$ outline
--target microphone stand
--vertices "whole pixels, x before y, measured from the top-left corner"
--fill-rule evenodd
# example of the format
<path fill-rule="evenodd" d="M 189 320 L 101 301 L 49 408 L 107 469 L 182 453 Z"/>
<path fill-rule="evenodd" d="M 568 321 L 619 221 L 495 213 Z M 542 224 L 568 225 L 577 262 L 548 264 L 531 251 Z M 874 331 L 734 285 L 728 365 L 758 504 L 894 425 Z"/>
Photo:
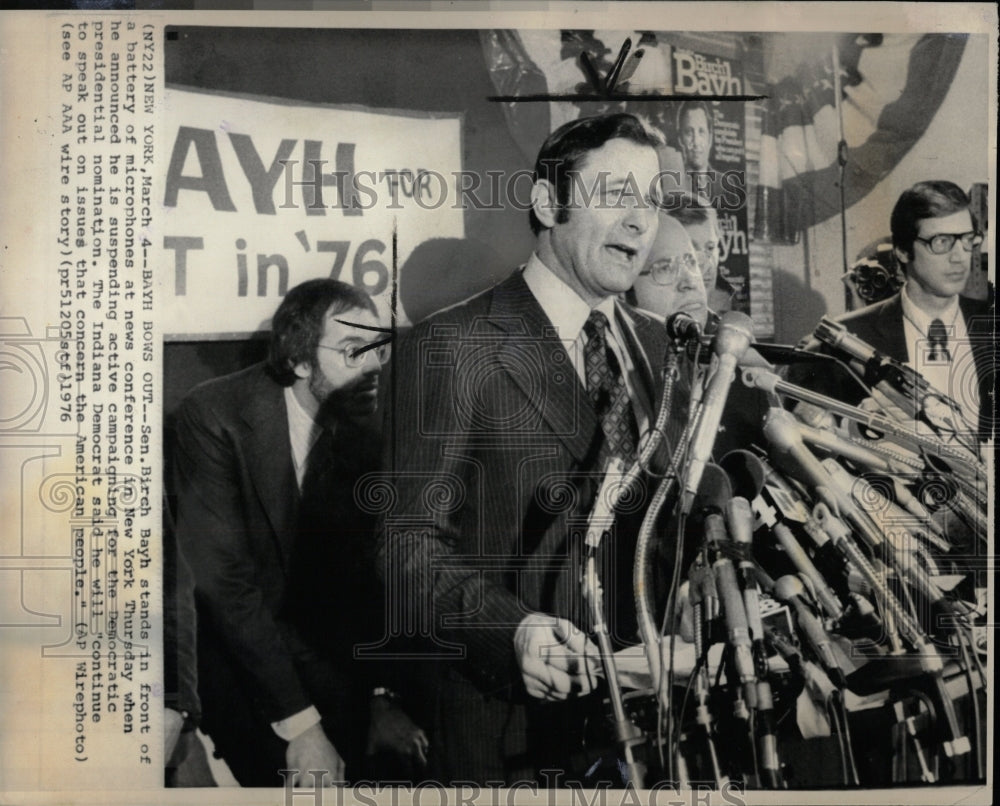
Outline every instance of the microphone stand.
<path fill-rule="evenodd" d="M 692 599 L 694 642 L 696 663 L 695 674 L 696 722 L 701 729 L 716 786 L 720 792 L 730 783 L 729 777 L 722 771 L 714 739 L 712 714 L 709 706 L 710 676 L 707 659 L 708 644 L 706 640 L 704 595 L 702 589 L 706 578 L 712 571 L 703 558 L 692 570 L 692 578 L 690 584 L 690 594 Z"/>
<path fill-rule="evenodd" d="M 841 74 L 838 48 L 835 39 L 832 48 L 832 56 L 834 104 L 838 123 L 839 140 L 837 146 L 837 154 L 841 231 L 842 263 L 843 273 L 845 278 L 849 271 L 849 266 L 847 242 L 846 195 L 846 168 L 848 160 L 848 146 L 845 138 L 841 91 Z M 850 295 L 850 288 L 845 283 L 845 295 Z"/>
<path fill-rule="evenodd" d="M 933 438 L 917 433 L 890 419 L 858 407 L 843 403 L 835 399 L 782 380 L 777 374 L 763 369 L 754 367 L 743 370 L 743 382 L 750 386 L 825 408 L 834 414 L 845 417 L 870 429 L 885 433 L 907 442 L 922 450 L 946 460 L 954 462 L 960 468 L 968 464 L 969 458 L 967 454 L 945 445 Z"/>
<path fill-rule="evenodd" d="M 728 530 L 739 559 L 737 570 L 739 585 L 743 597 L 752 645 L 752 652 L 756 681 L 756 716 L 755 725 L 757 737 L 756 749 L 764 785 L 772 789 L 785 788 L 777 747 L 776 724 L 773 711 L 773 695 L 768 677 L 769 668 L 759 601 L 760 594 L 752 551 L 753 514 L 750 503 L 741 495 L 730 500 L 725 511 Z"/>
<path fill-rule="evenodd" d="M 637 789 L 643 788 L 646 767 L 635 759 L 633 748 L 645 740 L 644 734 L 629 718 L 625 711 L 614 654 L 604 613 L 602 588 L 597 573 L 596 555 L 602 539 L 614 522 L 614 507 L 618 499 L 614 487 L 624 476 L 624 466 L 619 458 L 611 458 L 608 463 L 603 481 L 590 517 L 585 541 L 586 549 L 585 565 L 581 580 L 583 596 L 590 605 L 592 623 L 608 688 L 612 709 L 612 723 L 615 739 L 621 746 L 627 770 L 628 779 L 627 784 Z"/>
<path fill-rule="evenodd" d="M 833 107 L 837 115 L 837 127 L 840 137 L 837 143 L 837 177 L 840 190 L 840 252 L 843 263 L 844 278 L 850 270 L 847 257 L 847 141 L 844 135 L 844 110 L 843 103 L 840 97 L 841 92 L 840 79 L 840 56 L 835 38 L 831 49 L 833 56 Z M 850 285 L 844 284 L 844 293 L 849 302 L 853 302 L 850 298 L 851 294 Z M 852 303 L 848 308 L 854 308 Z"/>
<path fill-rule="evenodd" d="M 987 533 L 984 511 L 987 507 L 978 494 L 976 479 L 985 475 L 977 470 L 979 466 L 964 449 L 956 449 L 931 436 L 920 434 L 891 419 L 795 385 L 781 379 L 777 374 L 762 368 L 752 367 L 743 370 L 743 383 L 773 394 L 778 394 L 822 408 L 866 427 L 894 437 L 913 446 L 918 450 L 945 460 L 959 489 L 949 507 L 977 534 L 982 536 Z M 932 472 L 939 473 L 938 469 L 926 461 L 914 462 L 892 453 L 880 446 L 868 444 L 864 448 L 890 454 L 892 459 L 911 466 L 916 471 L 924 470 L 930 465 Z"/>
<path fill-rule="evenodd" d="M 621 746 L 627 770 L 628 779 L 627 784 L 637 789 L 643 789 L 645 776 L 645 766 L 636 760 L 633 747 L 645 741 L 645 735 L 629 718 L 625 711 L 622 694 L 618 681 L 617 668 L 606 622 L 603 613 L 603 598 L 596 568 L 596 551 L 591 548 L 588 552 L 583 579 L 584 596 L 590 604 L 594 630 L 608 686 L 612 710 L 612 723 L 615 739 Z"/>
<path fill-rule="evenodd" d="M 899 557 L 890 542 L 884 539 L 879 528 L 838 485 L 827 469 L 805 447 L 797 431 L 794 416 L 781 409 L 771 409 L 765 422 L 764 432 L 773 449 L 790 455 L 807 475 L 817 492 L 834 514 L 842 517 L 853 527 L 875 557 L 895 568 L 900 578 L 914 586 L 929 602 L 938 602 L 954 613 L 954 604 L 947 599 L 924 569 Z M 968 754 L 972 746 L 959 725 L 953 703 L 944 682 L 942 658 L 915 616 L 903 608 L 884 584 L 876 583 L 875 589 L 884 592 L 887 611 L 896 621 L 896 627 L 910 642 L 923 670 L 934 685 L 946 724 L 942 746 L 948 757 Z"/>
<path fill-rule="evenodd" d="M 716 580 L 725 631 L 725 650 L 726 675 L 733 692 L 733 716 L 740 728 L 734 739 L 737 745 L 734 753 L 747 784 L 755 788 L 760 786 L 754 750 L 752 715 L 757 709 L 757 682 L 748 620 L 733 561 L 724 547 L 729 543 L 723 514 L 714 512 L 705 516 L 706 550 L 712 560 L 711 566 Z"/>
<path fill-rule="evenodd" d="M 861 373 L 877 400 L 882 394 L 884 402 L 899 409 L 909 418 L 922 422 L 932 430 L 939 439 L 954 441 L 968 452 L 968 460 L 982 462 L 975 438 L 961 433 L 967 428 L 962 407 L 950 397 L 938 391 L 915 369 L 882 354 L 865 341 L 849 332 L 844 325 L 824 316 L 814 332 L 815 338 L 827 345 L 848 355 L 852 370 Z"/>

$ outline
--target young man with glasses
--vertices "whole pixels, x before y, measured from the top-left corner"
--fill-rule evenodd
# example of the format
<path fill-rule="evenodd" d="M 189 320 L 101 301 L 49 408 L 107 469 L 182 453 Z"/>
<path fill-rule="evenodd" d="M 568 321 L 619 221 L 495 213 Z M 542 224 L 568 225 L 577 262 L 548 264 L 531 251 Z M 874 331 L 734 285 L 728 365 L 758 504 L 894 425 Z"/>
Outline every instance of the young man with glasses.
<path fill-rule="evenodd" d="M 380 594 L 373 567 L 373 519 L 356 504 L 353 489 L 358 478 L 378 468 L 379 439 L 365 420 L 377 410 L 379 376 L 388 354 L 387 330 L 381 328 L 374 303 L 364 292 L 332 279 L 317 279 L 300 284 L 287 294 L 273 317 L 268 362 L 197 386 L 180 406 L 177 428 L 177 537 L 194 575 L 199 617 L 199 669 L 204 728 L 242 786 L 283 786 L 282 770 L 297 770 L 296 783 L 314 785 L 308 770 L 326 771 L 324 785 L 358 776 L 367 751 L 391 750 L 420 759 L 426 748 L 426 737 L 394 704 L 372 664 L 354 660 L 353 648 L 381 636 Z"/>
<path fill-rule="evenodd" d="M 971 214 L 969 198 L 955 183 L 937 180 L 918 183 L 902 193 L 891 214 L 890 223 L 894 253 L 907 280 L 900 292 L 885 300 L 837 319 L 849 330 L 884 355 L 913 367 L 935 388 L 954 399 L 963 409 L 970 427 L 984 439 L 989 436 L 993 414 L 993 315 L 988 302 L 961 296 L 971 270 L 972 253 L 984 240 Z"/>

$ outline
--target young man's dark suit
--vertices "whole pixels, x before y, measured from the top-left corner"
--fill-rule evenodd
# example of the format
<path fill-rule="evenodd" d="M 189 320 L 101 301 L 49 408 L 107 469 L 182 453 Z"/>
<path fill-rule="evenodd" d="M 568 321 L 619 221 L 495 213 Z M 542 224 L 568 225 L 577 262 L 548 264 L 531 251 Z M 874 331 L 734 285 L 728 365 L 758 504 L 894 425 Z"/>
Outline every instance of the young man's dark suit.
<path fill-rule="evenodd" d="M 986 439 L 992 429 L 995 388 L 995 326 L 993 310 L 988 302 L 959 296 L 959 305 L 970 338 L 972 352 L 978 376 L 980 406 L 979 415 L 979 429 L 981 438 Z M 902 363 L 911 361 L 906 341 L 901 295 L 897 293 L 885 300 L 836 318 L 850 332 L 866 342 L 882 354 Z M 793 382 L 812 388 L 855 405 L 864 395 L 863 389 L 838 374 L 836 383 L 831 382 L 830 370 L 824 366 L 822 370 L 799 368 L 789 377 Z M 819 344 L 817 340 L 811 340 L 808 347 L 812 349 L 820 349 L 827 354 L 833 354 L 831 349 Z"/>
<path fill-rule="evenodd" d="M 432 774 L 444 781 L 515 781 L 532 776 L 540 760 L 564 761 L 555 745 L 569 740 L 570 727 L 562 722 L 565 704 L 536 701 L 526 694 L 513 646 L 514 629 L 529 611 L 556 614 L 584 628 L 590 623 L 580 593 L 578 554 L 600 473 L 598 455 L 604 435 L 589 398 L 561 341 L 519 271 L 492 289 L 419 323 L 394 351 L 395 401 L 386 435 L 385 467 L 396 488 L 396 499 L 381 525 L 380 564 L 398 597 L 404 578 L 435 637 L 437 653 L 454 661 L 438 661 L 439 679 L 426 689 L 433 716 L 431 743 Z M 662 322 L 622 305 L 619 320 L 637 373 L 653 406 L 660 400 L 662 363 L 667 340 Z M 618 583 L 606 578 L 607 588 L 630 596 L 635 523 L 613 546 Z M 675 445 L 684 412 L 679 405 L 668 434 Z"/>
<path fill-rule="evenodd" d="M 367 701 L 349 661 L 355 627 L 367 621 L 359 611 L 363 602 L 378 598 L 370 584 L 361 596 L 360 554 L 372 541 L 372 524 L 353 504 L 353 482 L 359 475 L 377 467 L 377 442 L 369 432 L 352 425 L 337 429 L 341 444 L 334 447 L 316 496 L 310 495 L 311 474 L 300 496 L 292 460 L 284 388 L 269 377 L 261 365 L 198 386 L 182 404 L 177 421 L 177 534 L 195 576 L 199 615 L 199 661 L 204 715 L 202 724 L 242 785 L 282 785 L 277 770 L 285 767 L 285 745 L 269 726 L 314 704 L 324 716 L 324 728 L 349 768 L 364 740 L 364 705 Z"/>

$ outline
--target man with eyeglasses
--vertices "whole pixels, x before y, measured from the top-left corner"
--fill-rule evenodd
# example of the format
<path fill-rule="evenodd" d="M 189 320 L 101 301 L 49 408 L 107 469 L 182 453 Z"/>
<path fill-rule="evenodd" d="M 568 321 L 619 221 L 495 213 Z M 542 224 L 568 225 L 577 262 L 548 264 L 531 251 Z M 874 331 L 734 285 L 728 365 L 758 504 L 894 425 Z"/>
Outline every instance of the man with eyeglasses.
<path fill-rule="evenodd" d="M 894 253 L 905 275 L 905 283 L 900 292 L 883 301 L 838 318 L 847 329 L 886 356 L 914 367 L 931 385 L 954 400 L 963 408 L 970 430 L 977 430 L 984 440 L 989 434 L 993 417 L 992 316 L 989 303 L 960 295 L 970 275 L 972 253 L 984 240 L 972 216 L 969 197 L 952 181 L 933 180 L 918 183 L 902 193 L 892 212 L 890 222 Z"/>
<path fill-rule="evenodd" d="M 702 276 L 692 243 L 683 226 L 665 211 L 660 211 L 657 235 L 649 254 L 646 265 L 640 272 L 627 299 L 638 307 L 658 314 L 666 319 L 676 312 L 684 312 L 704 327 L 709 311 Z"/>
<path fill-rule="evenodd" d="M 690 229 L 683 225 L 674 206 L 660 211 L 658 231 L 645 266 L 640 272 L 632 289 L 626 295 L 627 302 L 666 318 L 680 311 L 690 316 L 708 333 L 714 333 L 719 323 L 718 313 L 710 308 L 703 279 L 704 267 L 698 260 L 696 247 L 689 235 Z M 760 441 L 760 425 L 768 407 L 763 395 L 741 383 L 734 383 L 730 389 L 715 446 L 716 455 Z M 697 204 L 692 197 L 687 197 L 687 205 Z"/>
<path fill-rule="evenodd" d="M 381 636 L 381 595 L 373 567 L 373 519 L 355 501 L 353 490 L 357 478 L 378 468 L 380 442 L 366 419 L 377 411 L 379 376 L 389 351 L 386 335 L 369 295 L 337 280 L 316 278 L 290 289 L 273 317 L 267 362 L 195 387 L 179 408 L 176 445 L 177 535 L 194 575 L 199 615 L 199 669 L 204 728 L 241 786 L 283 786 L 282 769 L 300 785 L 314 785 L 310 770 L 325 771 L 324 785 L 358 776 L 367 752 L 391 751 L 421 759 L 427 738 L 396 706 L 379 670 L 353 658 L 353 647 Z"/>

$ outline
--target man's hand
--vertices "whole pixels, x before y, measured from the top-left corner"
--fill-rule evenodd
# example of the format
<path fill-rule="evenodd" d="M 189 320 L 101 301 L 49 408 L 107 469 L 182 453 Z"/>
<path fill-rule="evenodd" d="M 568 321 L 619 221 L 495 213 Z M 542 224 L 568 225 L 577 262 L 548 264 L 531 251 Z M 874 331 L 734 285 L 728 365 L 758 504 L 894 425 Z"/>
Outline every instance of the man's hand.
<path fill-rule="evenodd" d="M 514 638 L 514 647 L 528 693 L 532 696 L 547 700 L 564 700 L 571 695 L 584 696 L 593 689 L 601 669 L 598 649 L 585 634 L 568 620 L 534 612 L 525 617 L 518 626 Z"/>
<path fill-rule="evenodd" d="M 311 771 L 317 771 L 316 782 L 322 781 L 322 786 L 331 787 L 345 782 L 345 764 L 324 732 L 320 723 L 317 723 L 289 742 L 286 752 L 286 760 L 287 768 L 296 772 L 293 782 L 295 786 L 314 786 L 314 780 Z M 319 773 L 329 773 L 320 779 Z"/>
<path fill-rule="evenodd" d="M 372 755 L 382 752 L 390 752 L 402 758 L 411 760 L 421 768 L 426 767 L 429 742 L 424 731 L 417 726 L 402 709 L 385 697 L 374 697 L 372 701 L 370 722 L 367 747 L 367 754 Z"/>

